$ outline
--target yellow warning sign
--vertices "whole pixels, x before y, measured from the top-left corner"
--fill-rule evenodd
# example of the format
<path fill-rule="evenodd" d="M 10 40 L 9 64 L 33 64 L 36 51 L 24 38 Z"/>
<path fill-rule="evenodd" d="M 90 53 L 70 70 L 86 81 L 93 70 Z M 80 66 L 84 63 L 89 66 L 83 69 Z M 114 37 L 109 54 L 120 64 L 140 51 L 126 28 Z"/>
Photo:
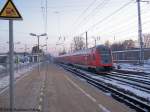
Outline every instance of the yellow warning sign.
<path fill-rule="evenodd" d="M 18 20 L 22 20 L 22 18 L 19 12 L 16 7 L 12 1 L 13 0 L 7 0 L 6 4 L 5 5 L 1 11 L 0 12 L 0 19 L 7 19 L 10 20 L 8 19 Z"/>

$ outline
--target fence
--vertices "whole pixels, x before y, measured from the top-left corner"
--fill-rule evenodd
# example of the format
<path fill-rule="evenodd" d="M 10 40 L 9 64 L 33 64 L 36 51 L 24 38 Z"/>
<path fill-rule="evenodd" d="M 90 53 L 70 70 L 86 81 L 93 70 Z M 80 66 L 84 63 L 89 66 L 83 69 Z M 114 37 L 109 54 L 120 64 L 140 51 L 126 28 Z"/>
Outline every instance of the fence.
<path fill-rule="evenodd" d="M 113 51 L 112 53 L 114 62 L 120 62 L 127 63 L 125 62 L 130 63 L 139 63 L 140 55 L 140 49 L 136 48 L 138 49 L 134 49 L 119 51 Z M 150 48 L 145 48 L 144 51 L 144 59 L 145 61 L 149 59 L 150 59 Z"/>

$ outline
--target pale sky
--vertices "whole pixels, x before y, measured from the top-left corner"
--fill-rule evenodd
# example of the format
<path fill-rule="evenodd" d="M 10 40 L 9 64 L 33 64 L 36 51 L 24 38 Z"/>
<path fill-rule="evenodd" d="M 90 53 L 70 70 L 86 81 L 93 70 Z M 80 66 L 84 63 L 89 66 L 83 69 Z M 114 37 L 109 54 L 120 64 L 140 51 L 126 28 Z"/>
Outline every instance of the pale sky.
<path fill-rule="evenodd" d="M 136 1 L 132 0 L 130 4 L 128 4 L 131 0 L 48 0 L 48 17 L 47 22 L 48 44 L 48 50 L 52 53 L 60 51 L 63 47 L 63 45 L 57 46 L 56 47 L 56 43 L 64 43 L 64 46 L 68 49 L 72 40 L 74 36 L 81 36 L 85 37 L 85 31 L 88 31 L 88 42 L 90 47 L 94 46 L 94 41 L 93 37 L 100 37 L 100 40 L 97 41 L 97 44 L 103 44 L 107 39 L 111 42 L 116 42 L 128 39 L 138 40 L 137 23 L 137 5 Z M 25 44 L 30 48 L 37 43 L 37 38 L 29 35 L 29 33 L 33 33 L 40 34 L 45 33 L 44 20 L 45 14 L 41 7 L 45 6 L 45 0 L 13 0 L 18 9 L 23 17 L 23 21 L 14 21 L 14 42 L 21 42 L 21 44 L 15 45 L 15 50 L 19 51 L 23 50 Z M 0 52 L 8 52 L 8 44 L 6 43 L 8 40 L 8 21 L 4 20 L 0 20 Z M 145 3 L 141 3 L 142 20 L 143 26 L 143 33 L 150 33 L 150 4 Z M 2 8 L 6 1 L 7 0 L 0 0 L 0 9 Z M 45 44 L 45 37 L 41 37 L 40 42 L 41 45 Z M 62 38 L 61 40 L 57 39 L 61 36 L 66 38 L 65 41 Z M 122 6 L 126 4 L 125 8 Z M 118 11 L 119 7 L 121 9 Z M 115 36 L 115 41 L 114 39 Z"/>

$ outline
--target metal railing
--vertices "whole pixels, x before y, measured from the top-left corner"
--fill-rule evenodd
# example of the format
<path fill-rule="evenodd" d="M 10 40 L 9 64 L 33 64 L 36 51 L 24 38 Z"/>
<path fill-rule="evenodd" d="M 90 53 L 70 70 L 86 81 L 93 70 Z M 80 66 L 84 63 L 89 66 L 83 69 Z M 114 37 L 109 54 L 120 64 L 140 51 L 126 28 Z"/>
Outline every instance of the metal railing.
<path fill-rule="evenodd" d="M 132 49 L 128 50 L 116 51 L 112 51 L 113 61 L 116 62 L 121 62 L 126 63 L 124 62 L 131 63 L 139 63 L 140 61 L 140 49 Z M 150 48 L 145 48 L 144 51 L 144 62 L 149 59 L 150 59 Z"/>

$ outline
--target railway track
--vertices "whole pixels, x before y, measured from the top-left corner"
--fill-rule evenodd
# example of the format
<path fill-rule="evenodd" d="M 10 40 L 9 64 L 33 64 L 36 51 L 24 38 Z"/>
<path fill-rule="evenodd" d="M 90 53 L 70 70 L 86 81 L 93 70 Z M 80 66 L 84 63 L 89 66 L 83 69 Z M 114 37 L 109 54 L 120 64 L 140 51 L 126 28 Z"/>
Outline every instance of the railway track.
<path fill-rule="evenodd" d="M 86 75 L 86 72 L 82 72 L 82 70 L 80 70 L 73 68 L 69 66 L 63 65 L 61 65 L 62 67 L 68 71 L 73 72 L 71 73 L 75 74 L 80 77 L 84 79 L 90 84 L 100 89 L 101 90 L 103 90 L 105 92 L 110 93 L 113 98 L 119 101 L 124 103 L 129 106 L 133 109 L 134 109 L 138 112 L 150 112 L 150 104 L 148 102 L 144 101 L 143 101 L 140 99 L 132 95 L 123 89 L 117 87 L 112 84 L 108 83 L 107 83 L 104 81 L 96 79 L 90 76 L 91 75 L 87 73 Z M 93 76 L 97 76 L 96 74 Z M 105 77 L 104 75 L 103 77 Z"/>
<path fill-rule="evenodd" d="M 150 84 L 150 79 L 148 78 L 143 77 L 141 76 L 142 77 L 130 76 L 130 74 L 126 75 L 122 74 L 122 75 L 115 73 L 109 73 L 108 76 L 113 77 L 115 77 L 123 79 L 131 80 L 132 81 L 141 83 L 149 86 Z"/>
<path fill-rule="evenodd" d="M 109 75 L 111 76 L 107 75 L 105 77 L 109 78 L 107 79 L 112 79 L 117 81 L 122 82 L 125 84 L 132 86 L 132 87 L 146 92 L 150 93 L 150 84 L 143 81 L 134 80 L 134 79 L 125 78 L 121 78 L 116 76 L 113 76 Z"/>
<path fill-rule="evenodd" d="M 134 72 L 122 70 L 120 71 L 115 70 L 113 73 L 121 74 L 128 75 L 129 74 L 133 76 L 137 76 L 137 77 L 141 75 L 142 75 L 142 77 L 150 78 L 150 73 L 138 72 Z"/>
<path fill-rule="evenodd" d="M 121 74 L 116 72 L 112 72 L 112 73 L 107 74 L 111 76 L 116 76 L 121 78 L 130 79 L 131 80 L 140 82 L 150 84 L 150 76 L 148 77 L 146 77 L 142 75 L 141 76 L 130 74 Z"/>

